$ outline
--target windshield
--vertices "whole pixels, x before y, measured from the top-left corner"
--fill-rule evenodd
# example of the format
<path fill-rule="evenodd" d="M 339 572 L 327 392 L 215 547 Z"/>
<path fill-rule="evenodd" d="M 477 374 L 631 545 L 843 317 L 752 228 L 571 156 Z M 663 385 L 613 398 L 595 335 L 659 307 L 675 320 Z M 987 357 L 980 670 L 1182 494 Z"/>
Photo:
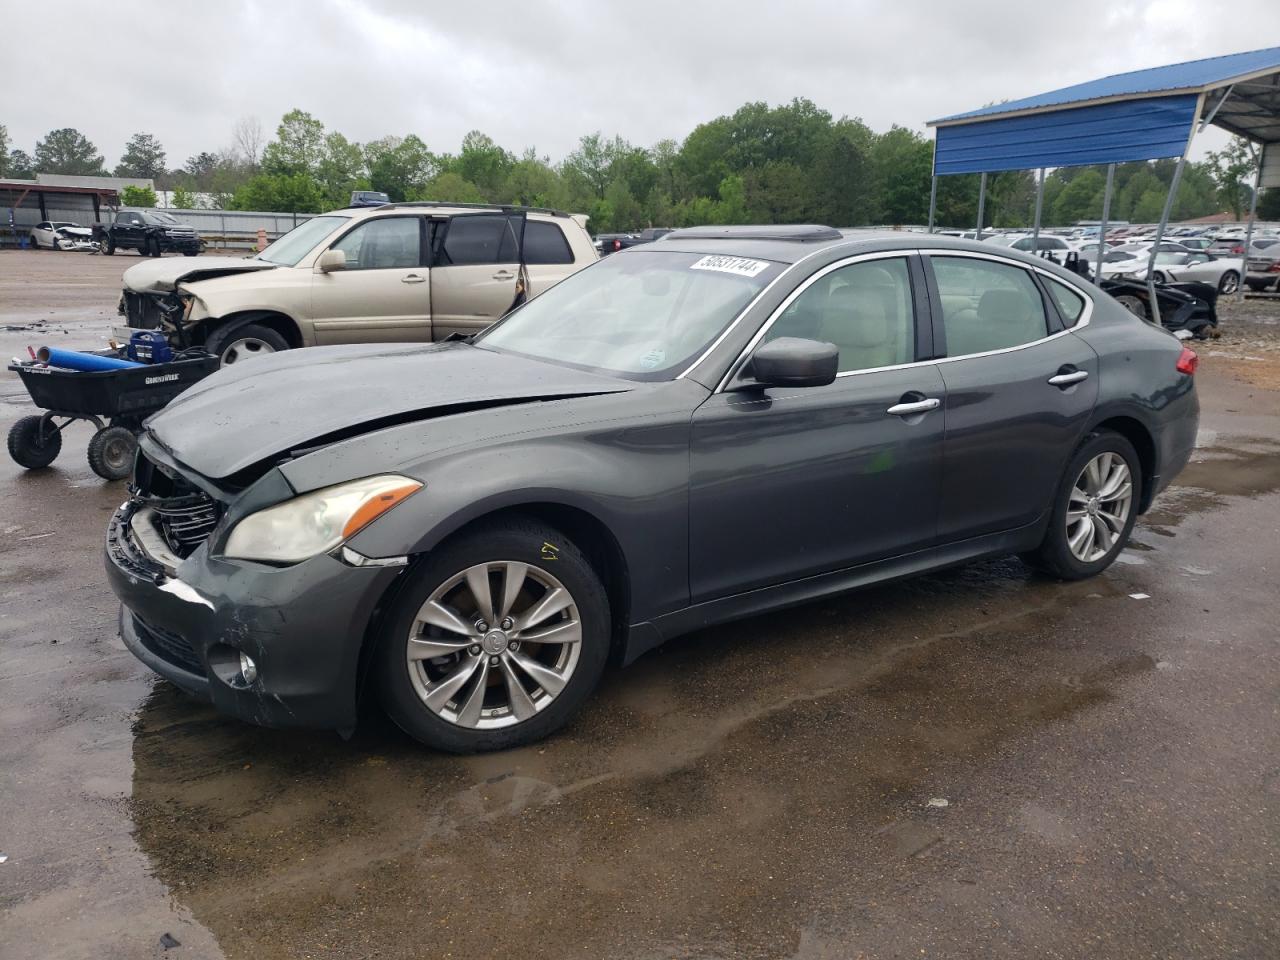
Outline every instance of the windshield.
<path fill-rule="evenodd" d="M 300 224 L 270 244 L 256 256 L 259 259 L 286 266 L 294 266 L 322 240 L 351 218 L 329 215 L 314 217 Z"/>
<path fill-rule="evenodd" d="M 739 257 L 677 252 L 637 251 L 612 256 L 566 279 L 520 308 L 476 339 L 478 345 L 639 380 L 670 380 L 701 354 L 784 266 L 773 262 Z"/>
<path fill-rule="evenodd" d="M 143 215 L 147 221 L 164 224 L 175 224 L 179 222 L 176 219 L 166 214 L 160 213 L 147 213 Z"/>

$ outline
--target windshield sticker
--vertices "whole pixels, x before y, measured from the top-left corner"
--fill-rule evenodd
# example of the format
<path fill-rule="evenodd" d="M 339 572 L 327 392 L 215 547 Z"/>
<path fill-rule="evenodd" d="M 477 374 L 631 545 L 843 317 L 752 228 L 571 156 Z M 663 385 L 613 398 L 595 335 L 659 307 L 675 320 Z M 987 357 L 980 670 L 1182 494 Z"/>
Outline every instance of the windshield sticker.
<path fill-rule="evenodd" d="M 666 359 L 665 351 L 660 348 L 653 348 L 641 358 L 640 363 L 644 369 L 654 369 L 660 367 L 665 363 Z"/>
<path fill-rule="evenodd" d="M 753 278 L 768 268 L 769 262 L 739 257 L 719 255 L 708 255 L 691 265 L 691 269 L 724 272 L 746 277 Z"/>

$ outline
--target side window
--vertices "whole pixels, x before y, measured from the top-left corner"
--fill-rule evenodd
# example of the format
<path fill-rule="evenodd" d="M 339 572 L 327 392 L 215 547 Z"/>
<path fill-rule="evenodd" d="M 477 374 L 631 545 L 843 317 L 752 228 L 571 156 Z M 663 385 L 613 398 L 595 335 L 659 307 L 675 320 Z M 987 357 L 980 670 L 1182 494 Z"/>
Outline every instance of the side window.
<path fill-rule="evenodd" d="M 526 220 L 524 235 L 524 262 L 529 265 L 550 264 L 569 264 L 574 262 L 573 254 L 561 229 L 557 224 L 534 220 Z"/>
<path fill-rule="evenodd" d="M 334 244 L 332 249 L 344 251 L 348 270 L 362 270 L 416 267 L 420 265 L 420 218 L 415 216 L 375 218 L 357 227 Z"/>
<path fill-rule="evenodd" d="M 36 229 L 42 230 L 46 230 L 50 229 L 50 224 L 47 222 L 41 222 L 36 225 Z"/>
<path fill-rule="evenodd" d="M 1047 335 L 1047 321 L 1039 290 L 1026 270 L 997 262 L 959 257 L 933 257 L 932 261 L 941 302 L 948 355 L 953 357 L 1007 348 L 1041 339 Z"/>
<path fill-rule="evenodd" d="M 1070 327 L 1077 323 L 1084 310 L 1085 304 L 1084 297 L 1063 284 L 1048 277 L 1044 277 L 1048 291 L 1054 302 L 1065 325 Z"/>
<path fill-rule="evenodd" d="M 497 214 L 493 215 L 471 215 L 454 217 L 448 224 L 443 243 L 437 251 L 435 262 L 438 266 L 513 263 L 517 260 L 516 239 L 506 215 Z"/>
<path fill-rule="evenodd" d="M 839 348 L 839 372 L 847 372 L 912 362 L 915 353 L 913 304 L 908 266 L 905 257 L 855 263 L 832 271 L 810 284 L 780 315 L 767 332 L 766 341 L 781 337 L 796 337 L 834 343 Z"/>

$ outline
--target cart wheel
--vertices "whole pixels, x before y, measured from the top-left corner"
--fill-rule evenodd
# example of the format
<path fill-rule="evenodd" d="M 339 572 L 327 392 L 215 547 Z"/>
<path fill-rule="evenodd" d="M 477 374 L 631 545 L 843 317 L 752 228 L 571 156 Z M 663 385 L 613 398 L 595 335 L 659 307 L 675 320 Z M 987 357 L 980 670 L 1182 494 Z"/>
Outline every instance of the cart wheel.
<path fill-rule="evenodd" d="M 119 480 L 128 477 L 132 468 L 137 447 L 137 441 L 133 432 L 123 426 L 108 426 L 97 431 L 91 439 L 88 446 L 88 461 L 91 468 L 97 475 L 108 480 Z"/>
<path fill-rule="evenodd" d="M 38 469 L 46 467 L 58 456 L 61 448 L 61 434 L 52 424 L 42 430 L 43 417 L 36 415 L 21 418 L 11 426 L 7 441 L 9 454 L 15 462 L 28 469 Z"/>

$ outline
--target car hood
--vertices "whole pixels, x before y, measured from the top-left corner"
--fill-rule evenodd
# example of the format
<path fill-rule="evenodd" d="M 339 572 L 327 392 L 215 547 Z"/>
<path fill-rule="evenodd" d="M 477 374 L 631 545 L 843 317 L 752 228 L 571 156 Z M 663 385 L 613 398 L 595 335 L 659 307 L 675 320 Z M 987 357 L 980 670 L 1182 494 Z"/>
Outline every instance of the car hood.
<path fill-rule="evenodd" d="M 238 273 L 274 269 L 277 265 L 266 261 L 250 258 L 200 256 L 196 257 L 150 259 L 130 267 L 123 273 L 123 282 L 126 289 L 135 292 L 169 292 L 175 290 L 178 284 Z"/>
<path fill-rule="evenodd" d="M 195 384 L 147 422 L 149 435 L 176 460 L 208 478 L 224 479 L 265 461 L 314 448 L 388 426 L 489 407 L 621 392 L 634 388 L 634 383 L 459 343 L 419 345 L 370 345 L 297 349 L 233 365 Z M 393 464 L 373 464 L 370 469 L 388 469 Z"/>

